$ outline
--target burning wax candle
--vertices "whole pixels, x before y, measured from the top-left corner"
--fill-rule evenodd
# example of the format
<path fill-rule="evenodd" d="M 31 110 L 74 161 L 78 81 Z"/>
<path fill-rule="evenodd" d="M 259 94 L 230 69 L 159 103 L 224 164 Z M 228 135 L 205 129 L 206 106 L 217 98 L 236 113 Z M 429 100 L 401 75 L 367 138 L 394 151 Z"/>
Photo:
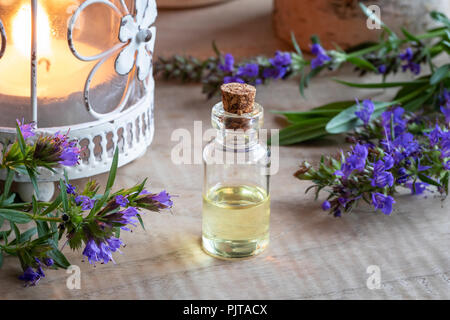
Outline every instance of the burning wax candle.
<path fill-rule="evenodd" d="M 80 118 L 85 109 L 83 104 L 82 93 L 89 74 L 97 61 L 88 62 L 77 59 L 70 50 L 66 37 L 56 37 L 56 30 L 52 25 L 48 14 L 42 4 L 38 1 L 37 14 L 37 91 L 38 99 L 46 101 L 50 109 L 54 108 L 56 113 L 61 113 L 61 109 L 74 108 L 79 109 Z M 24 102 L 30 97 L 31 31 L 31 4 L 26 0 L 12 16 L 12 30 L 8 30 L 7 48 L 4 55 L 0 60 L 0 95 L 4 105 L 8 104 L 8 108 L 24 108 Z M 114 77 L 114 59 L 109 59 L 96 73 L 90 86 L 91 88 L 111 82 Z M 85 56 L 91 56 L 101 53 L 102 50 L 86 43 L 80 41 L 75 43 L 76 50 Z M 54 113 L 49 109 L 44 114 Z M 60 34 L 65 34 L 63 30 Z"/>

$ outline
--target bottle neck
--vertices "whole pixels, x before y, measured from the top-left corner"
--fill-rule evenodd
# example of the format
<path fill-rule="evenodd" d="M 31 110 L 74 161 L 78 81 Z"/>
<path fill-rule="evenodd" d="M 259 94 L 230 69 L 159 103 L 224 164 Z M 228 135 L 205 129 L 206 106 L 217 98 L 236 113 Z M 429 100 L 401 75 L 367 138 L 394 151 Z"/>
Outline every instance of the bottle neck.
<path fill-rule="evenodd" d="M 254 129 L 244 130 L 246 131 L 240 129 L 236 130 L 224 129 L 217 129 L 216 132 L 216 142 L 222 145 L 227 149 L 237 150 L 248 149 L 253 147 L 259 143 L 259 131 Z"/>
<path fill-rule="evenodd" d="M 226 112 L 223 108 L 223 104 L 219 102 L 212 108 L 212 124 L 216 131 L 216 142 L 226 147 L 226 149 L 239 150 L 251 148 L 259 143 L 259 130 L 262 126 L 263 122 L 263 108 L 257 103 L 255 103 L 253 112 L 240 115 Z"/>

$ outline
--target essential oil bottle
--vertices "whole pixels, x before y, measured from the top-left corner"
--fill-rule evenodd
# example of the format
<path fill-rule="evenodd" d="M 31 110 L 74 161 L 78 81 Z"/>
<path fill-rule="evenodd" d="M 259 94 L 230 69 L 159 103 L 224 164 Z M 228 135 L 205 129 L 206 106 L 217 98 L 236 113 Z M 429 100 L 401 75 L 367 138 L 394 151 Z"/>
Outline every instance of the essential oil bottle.
<path fill-rule="evenodd" d="M 230 83 L 222 86 L 222 102 L 216 104 L 212 110 L 212 124 L 216 132 L 215 138 L 206 145 L 203 151 L 204 173 L 202 230 L 202 242 L 204 250 L 210 255 L 224 259 L 243 258 L 255 255 L 261 252 L 268 246 L 269 238 L 270 203 L 269 186 L 270 150 L 260 137 L 260 130 L 263 123 L 263 107 L 255 102 L 256 89 L 252 86 L 238 83 Z"/>

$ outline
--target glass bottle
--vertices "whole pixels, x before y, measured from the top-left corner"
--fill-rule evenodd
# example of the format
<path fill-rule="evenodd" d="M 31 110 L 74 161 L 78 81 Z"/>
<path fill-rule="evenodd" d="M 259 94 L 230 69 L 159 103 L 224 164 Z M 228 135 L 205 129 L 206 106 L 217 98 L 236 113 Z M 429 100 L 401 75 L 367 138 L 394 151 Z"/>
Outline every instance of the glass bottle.
<path fill-rule="evenodd" d="M 254 102 L 252 112 L 239 115 L 225 111 L 224 105 L 221 101 L 212 108 L 212 124 L 216 132 L 215 136 L 204 148 L 203 153 L 204 171 L 202 241 L 204 250 L 209 254 L 216 257 L 228 259 L 249 257 L 262 252 L 267 246 L 269 242 L 270 199 L 269 187 L 270 150 L 260 135 L 260 129 L 263 123 L 263 107 Z"/>

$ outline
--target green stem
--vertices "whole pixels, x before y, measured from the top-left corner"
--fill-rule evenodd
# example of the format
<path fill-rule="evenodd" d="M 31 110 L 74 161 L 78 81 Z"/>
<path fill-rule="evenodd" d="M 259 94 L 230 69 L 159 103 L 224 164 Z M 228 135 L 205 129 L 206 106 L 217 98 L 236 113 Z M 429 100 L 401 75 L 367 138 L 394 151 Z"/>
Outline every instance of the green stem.
<path fill-rule="evenodd" d="M 20 209 L 31 208 L 33 204 L 29 203 L 15 203 L 3 207 L 6 209 Z M 52 203 L 50 202 L 39 202 L 37 203 L 39 208 L 49 207 Z"/>
<path fill-rule="evenodd" d="M 347 58 L 350 58 L 359 57 L 363 55 L 377 50 L 380 49 L 386 45 L 383 43 L 379 43 L 379 44 L 366 48 L 347 54 Z M 446 31 L 447 30 L 440 30 L 432 32 L 423 34 L 416 36 L 417 39 L 422 40 L 423 40 L 436 37 L 445 35 Z M 401 44 L 407 42 L 410 40 L 404 39 L 399 39 L 391 41 L 397 43 Z"/>
<path fill-rule="evenodd" d="M 61 218 L 55 217 L 39 216 L 24 212 L 22 212 L 33 220 L 43 221 L 56 222 L 63 222 Z"/>

